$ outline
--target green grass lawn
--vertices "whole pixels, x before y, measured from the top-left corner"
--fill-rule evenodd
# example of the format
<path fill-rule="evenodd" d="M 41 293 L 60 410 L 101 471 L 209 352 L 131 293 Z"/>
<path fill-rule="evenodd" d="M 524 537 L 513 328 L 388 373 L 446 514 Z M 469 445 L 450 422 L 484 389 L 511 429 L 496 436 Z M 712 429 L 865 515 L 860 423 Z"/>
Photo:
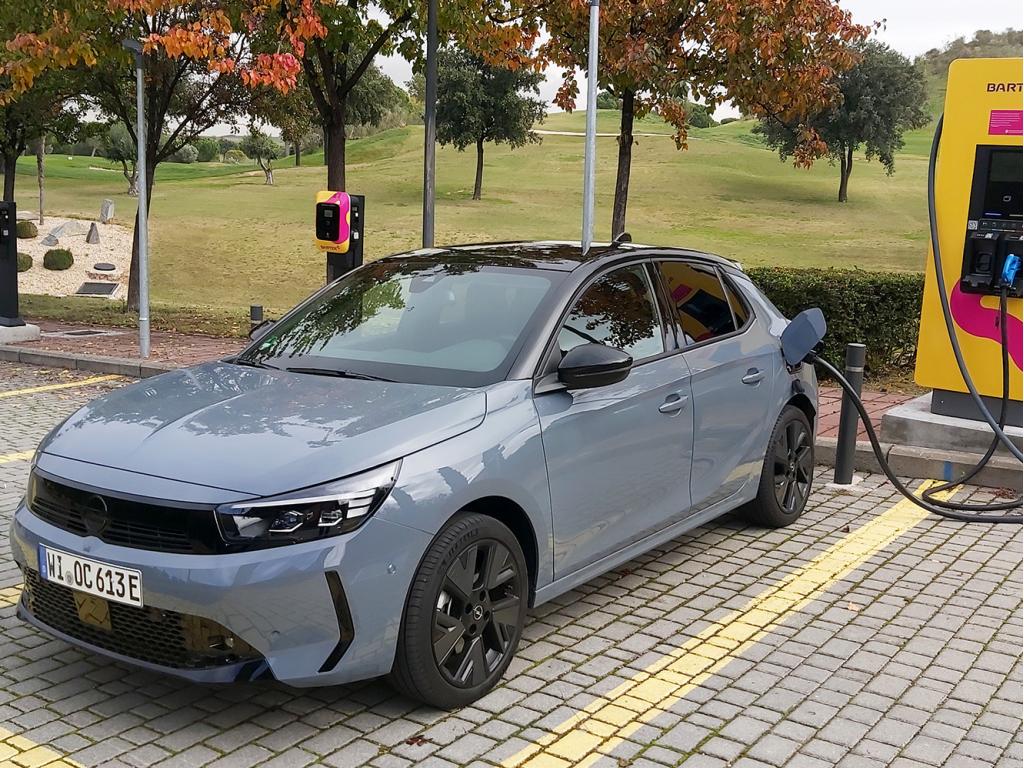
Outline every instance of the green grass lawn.
<path fill-rule="evenodd" d="M 797 170 L 760 145 L 745 121 L 693 132 L 688 151 L 677 151 L 669 136 L 640 137 L 634 151 L 627 226 L 635 241 L 702 248 L 751 264 L 921 270 L 926 252 L 925 176 L 928 130 L 914 133 L 890 178 L 878 164 L 859 161 L 854 168 L 848 204 L 835 203 L 839 171 L 823 160 L 809 170 Z M 159 166 L 151 211 L 151 295 L 163 307 L 189 306 L 242 316 L 251 302 L 280 311 L 322 284 L 325 258 L 312 245 L 313 200 L 326 178 L 321 155 L 309 155 L 297 169 L 290 158 L 278 162 L 275 187 L 264 186 L 262 173 L 251 165 L 165 164 Z M 579 137 L 545 136 L 543 142 L 511 152 L 505 147 L 487 147 L 483 201 L 471 201 L 475 153 L 441 149 L 438 155 L 437 241 L 441 243 L 544 238 L 580 239 L 582 141 Z M 370 259 L 419 245 L 421 219 L 422 127 L 408 127 L 349 142 L 349 189 L 367 196 L 366 247 Z M 130 224 L 136 210 L 119 169 L 100 158 L 50 156 L 47 162 L 47 209 L 52 213 L 96 217 L 103 197 L 115 199 L 117 220 Z M 616 139 L 598 139 L 597 238 L 609 237 Z M 28 156 L 20 161 L 16 196 L 22 209 L 36 209 L 35 160 Z M 544 128 L 568 131 L 584 114 L 550 116 Z M 601 111 L 600 131 L 615 132 L 618 113 Z M 95 306 L 96 300 L 61 300 L 66 307 Z M 642 123 L 643 132 L 658 130 L 656 117 Z M 53 302 L 38 301 L 39 312 L 55 312 Z"/>

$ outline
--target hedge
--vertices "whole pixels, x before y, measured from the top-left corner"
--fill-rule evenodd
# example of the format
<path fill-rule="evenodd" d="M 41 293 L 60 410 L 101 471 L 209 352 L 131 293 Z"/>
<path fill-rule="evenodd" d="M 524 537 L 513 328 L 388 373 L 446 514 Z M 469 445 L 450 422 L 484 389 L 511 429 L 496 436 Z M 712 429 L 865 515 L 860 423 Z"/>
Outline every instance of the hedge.
<path fill-rule="evenodd" d="M 746 272 L 785 316 L 792 317 L 804 309 L 817 306 L 822 309 L 829 326 L 821 355 L 841 369 L 847 343 L 858 342 L 867 345 L 867 368 L 875 375 L 914 365 L 924 280 L 922 274 L 833 269 L 753 267 Z"/>
<path fill-rule="evenodd" d="M 18 220 L 16 226 L 16 237 L 20 239 L 30 239 L 38 236 L 38 227 L 34 222 L 27 220 Z"/>
<path fill-rule="evenodd" d="M 31 255 L 21 252 L 17 252 L 17 272 L 24 272 L 30 270 L 33 264 L 33 259 Z"/>
<path fill-rule="evenodd" d="M 44 255 L 43 264 L 45 269 L 58 271 L 68 269 L 74 264 L 74 258 L 70 250 L 62 248 L 56 248 L 48 250 Z"/>

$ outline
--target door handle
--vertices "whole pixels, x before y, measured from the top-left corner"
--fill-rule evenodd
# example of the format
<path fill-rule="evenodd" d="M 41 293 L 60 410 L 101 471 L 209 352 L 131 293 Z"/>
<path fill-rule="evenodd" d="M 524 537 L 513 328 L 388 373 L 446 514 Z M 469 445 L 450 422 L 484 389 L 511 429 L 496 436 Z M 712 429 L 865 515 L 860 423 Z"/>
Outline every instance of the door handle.
<path fill-rule="evenodd" d="M 764 379 L 765 373 L 758 369 L 753 368 L 748 370 L 747 374 L 742 377 L 741 380 L 744 384 L 751 385 L 755 385 Z"/>
<path fill-rule="evenodd" d="M 664 403 L 660 405 L 658 409 L 660 413 L 668 414 L 675 413 L 681 410 L 685 407 L 688 397 L 675 394 L 667 397 Z"/>

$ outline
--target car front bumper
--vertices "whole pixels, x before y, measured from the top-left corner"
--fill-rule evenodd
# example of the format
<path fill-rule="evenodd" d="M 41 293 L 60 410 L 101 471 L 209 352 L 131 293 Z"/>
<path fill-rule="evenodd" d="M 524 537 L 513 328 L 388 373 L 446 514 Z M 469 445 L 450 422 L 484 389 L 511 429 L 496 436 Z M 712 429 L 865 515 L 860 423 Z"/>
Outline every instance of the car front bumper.
<path fill-rule="evenodd" d="M 66 625 L 54 627 L 53 613 L 32 612 L 27 593 L 19 603 L 18 615 L 30 623 L 68 642 L 123 661 L 200 682 L 222 682 L 270 677 L 297 687 L 337 684 L 384 675 L 392 668 L 400 623 L 410 582 L 431 537 L 424 533 L 374 516 L 355 532 L 328 540 L 235 554 L 170 554 L 108 544 L 94 537 L 75 535 L 38 518 L 22 503 L 15 512 L 9 536 L 15 560 L 28 582 L 43 587 L 53 586 L 39 579 L 39 547 L 44 545 L 106 563 L 141 570 L 145 608 L 111 606 L 112 629 L 97 631 L 76 623 L 74 602 L 59 594 Z M 165 663 L 142 643 L 181 643 L 178 624 L 193 625 L 197 617 L 220 625 L 251 648 L 250 653 L 204 665 Z M 339 585 L 352 627 L 351 638 L 345 638 L 345 610 L 339 607 Z M 115 643 L 110 636 L 122 631 Z"/>

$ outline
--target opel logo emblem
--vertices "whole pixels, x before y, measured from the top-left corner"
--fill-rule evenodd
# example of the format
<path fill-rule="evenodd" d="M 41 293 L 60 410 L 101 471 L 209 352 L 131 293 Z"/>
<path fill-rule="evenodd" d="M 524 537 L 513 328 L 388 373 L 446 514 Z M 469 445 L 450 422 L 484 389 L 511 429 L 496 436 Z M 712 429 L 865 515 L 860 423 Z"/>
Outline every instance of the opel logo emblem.
<path fill-rule="evenodd" d="M 476 605 L 473 610 L 473 618 L 478 621 L 483 618 L 484 613 L 484 608 L 480 605 Z"/>
<path fill-rule="evenodd" d="M 105 499 L 98 495 L 91 495 L 84 502 L 85 509 L 83 515 L 84 524 L 89 535 L 98 536 L 105 530 L 110 522 L 108 508 Z"/>

